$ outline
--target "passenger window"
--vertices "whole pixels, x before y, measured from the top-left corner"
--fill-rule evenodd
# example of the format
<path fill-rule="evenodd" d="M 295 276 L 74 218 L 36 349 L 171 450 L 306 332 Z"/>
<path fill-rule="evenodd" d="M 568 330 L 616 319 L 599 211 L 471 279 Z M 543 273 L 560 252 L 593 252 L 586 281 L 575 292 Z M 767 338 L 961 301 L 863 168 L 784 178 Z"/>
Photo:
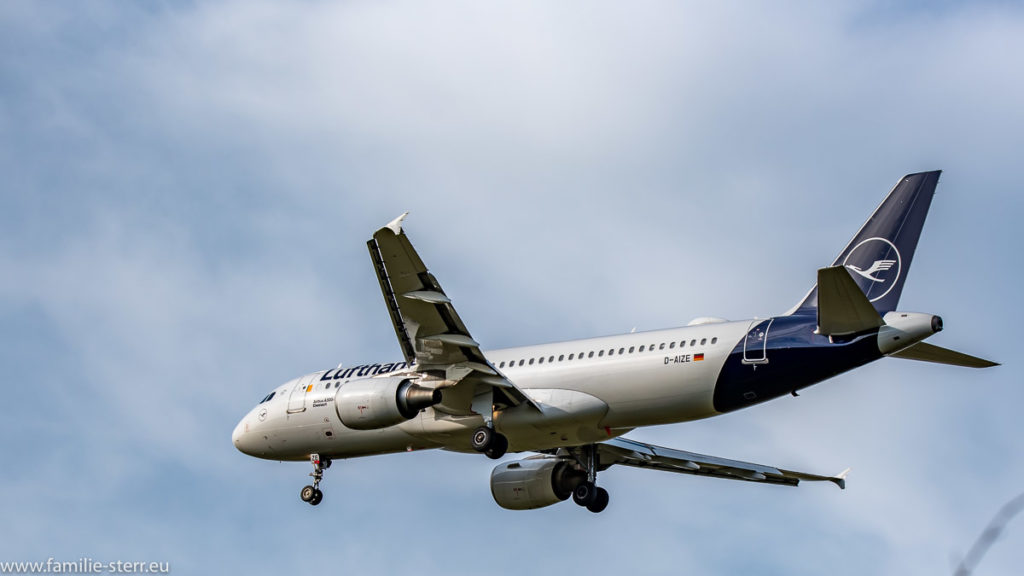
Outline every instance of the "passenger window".
<path fill-rule="evenodd" d="M 639 352 L 644 352 L 645 350 L 645 346 L 641 345 L 639 348 Z"/>
<path fill-rule="evenodd" d="M 625 349 L 624 348 L 620 348 L 618 352 L 619 354 L 620 355 L 624 354 Z"/>
<path fill-rule="evenodd" d="M 505 363 L 506 362 L 502 361 L 499 366 L 499 368 L 503 368 L 505 367 Z"/>
<path fill-rule="evenodd" d="M 593 358 L 594 354 L 593 350 L 592 352 L 591 350 L 588 355 L 588 358 Z"/>
<path fill-rule="evenodd" d="M 629 348 L 629 352 L 630 354 L 634 353 L 635 348 L 636 347 L 632 346 L 630 347 Z"/>
<path fill-rule="evenodd" d="M 716 344 L 718 339 L 717 337 L 713 337 L 711 341 L 711 344 Z"/>
<path fill-rule="evenodd" d="M 694 339 L 690 341 L 690 345 L 691 347 L 696 345 L 696 339 Z"/>
<path fill-rule="evenodd" d="M 706 338 L 702 338 L 700 343 L 701 343 L 702 347 L 704 345 L 706 345 L 707 340 Z"/>
<path fill-rule="evenodd" d="M 531 358 L 528 363 L 529 365 L 533 365 L 535 361 L 535 359 Z"/>
<path fill-rule="evenodd" d="M 604 353 L 604 350 L 600 350 L 598 353 L 598 357 L 603 357 Z"/>
<path fill-rule="evenodd" d="M 674 349 L 675 347 L 675 343 L 674 341 L 670 343 L 669 346 L 670 349 Z"/>
<path fill-rule="evenodd" d="M 538 361 L 539 364 L 543 364 L 545 360 L 543 357 L 540 357 Z"/>
<path fill-rule="evenodd" d="M 550 356 L 548 362 L 549 360 L 549 363 L 554 361 L 554 356 L 552 356 L 554 355 Z"/>
<path fill-rule="evenodd" d="M 665 343 L 661 343 L 659 347 L 659 350 L 664 350 L 665 346 Z"/>
<path fill-rule="evenodd" d="M 525 360 L 520 359 L 522 360 L 519 361 L 519 366 L 523 366 L 525 361 Z"/>
<path fill-rule="evenodd" d="M 572 354 L 569 354 L 568 360 L 570 360 L 570 361 L 574 359 L 574 353 L 570 353 Z"/>
<path fill-rule="evenodd" d="M 686 341 L 684 340 L 679 343 L 680 348 L 681 348 L 685 347 L 686 343 Z"/>
<path fill-rule="evenodd" d="M 561 362 L 565 359 L 565 355 L 563 354 L 561 355 L 559 355 L 558 361 Z"/>

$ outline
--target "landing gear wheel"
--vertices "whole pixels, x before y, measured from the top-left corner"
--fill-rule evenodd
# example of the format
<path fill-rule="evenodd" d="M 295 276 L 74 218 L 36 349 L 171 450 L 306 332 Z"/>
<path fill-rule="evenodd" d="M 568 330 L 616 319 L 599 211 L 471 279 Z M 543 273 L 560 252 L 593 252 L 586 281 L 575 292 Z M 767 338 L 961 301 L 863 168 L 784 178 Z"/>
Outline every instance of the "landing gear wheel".
<path fill-rule="evenodd" d="M 578 506 L 588 507 L 596 501 L 597 495 L 597 488 L 592 482 L 584 482 L 576 486 L 573 492 L 573 500 Z"/>
<path fill-rule="evenodd" d="M 471 441 L 472 448 L 478 452 L 485 452 L 491 445 L 496 432 L 491 428 L 483 426 L 476 429 L 473 434 Z"/>
<path fill-rule="evenodd" d="M 493 459 L 501 458 L 507 451 L 508 447 L 508 441 L 506 437 L 487 426 L 482 426 L 475 430 L 471 439 L 471 446 L 475 451 L 484 453 L 489 457 Z"/>
<path fill-rule="evenodd" d="M 300 496 L 303 501 L 309 503 L 314 506 L 318 505 L 323 499 L 323 493 L 318 487 L 323 478 L 323 470 L 331 466 L 331 460 L 328 458 L 321 459 L 319 454 L 310 454 L 310 461 L 314 469 L 313 473 L 309 474 L 313 479 L 313 484 L 305 486 L 300 492 Z"/>
<path fill-rule="evenodd" d="M 305 502 L 311 502 L 315 496 L 319 491 L 312 486 L 308 485 L 301 489 L 300 498 Z"/>
<path fill-rule="evenodd" d="M 586 505 L 586 508 L 593 513 L 598 513 L 604 510 L 607 506 L 609 502 L 609 493 L 603 488 L 597 486 L 594 501 Z"/>
<path fill-rule="evenodd" d="M 506 437 L 499 433 L 494 433 L 489 447 L 484 452 L 490 459 L 499 459 L 507 452 L 508 446 L 508 441 Z"/>

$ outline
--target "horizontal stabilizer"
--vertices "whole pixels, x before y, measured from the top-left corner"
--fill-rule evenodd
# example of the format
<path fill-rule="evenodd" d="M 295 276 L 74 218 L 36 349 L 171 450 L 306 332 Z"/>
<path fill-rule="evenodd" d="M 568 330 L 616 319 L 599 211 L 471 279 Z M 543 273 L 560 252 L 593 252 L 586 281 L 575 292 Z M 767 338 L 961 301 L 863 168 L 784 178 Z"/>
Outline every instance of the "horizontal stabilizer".
<path fill-rule="evenodd" d="M 818 269 L 817 289 L 818 293 L 818 332 L 830 336 L 852 335 L 868 331 L 884 325 L 883 319 L 843 265 Z"/>
<path fill-rule="evenodd" d="M 965 367 L 980 368 L 998 366 L 999 364 L 994 362 L 930 344 L 920 342 L 900 351 L 890 354 L 891 357 L 916 360 Z"/>

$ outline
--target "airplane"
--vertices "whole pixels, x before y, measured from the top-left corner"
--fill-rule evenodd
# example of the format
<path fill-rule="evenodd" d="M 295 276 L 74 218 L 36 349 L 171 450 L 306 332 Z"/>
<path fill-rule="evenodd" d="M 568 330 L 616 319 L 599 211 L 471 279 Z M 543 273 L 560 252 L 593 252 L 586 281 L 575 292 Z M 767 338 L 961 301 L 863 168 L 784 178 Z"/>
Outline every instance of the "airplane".
<path fill-rule="evenodd" d="M 831 265 L 817 270 L 817 282 L 797 305 L 780 316 L 733 321 L 701 317 L 682 327 L 520 347 L 484 351 L 461 320 L 451 300 L 415 250 L 402 227 L 407 212 L 375 232 L 366 244 L 404 360 L 321 370 L 296 378 L 272 390 L 239 421 L 232 434 L 233 445 L 244 454 L 269 460 L 311 462 L 313 483 L 302 488 L 300 498 L 315 506 L 322 501 L 321 481 L 333 460 L 435 448 L 501 458 L 508 452 L 534 454 L 496 465 L 490 476 L 491 495 L 499 506 L 511 510 L 537 509 L 569 499 L 596 514 L 608 506 L 609 493 L 597 484 L 597 474 L 617 465 L 793 487 L 803 481 L 827 481 L 845 489 L 847 471 L 829 476 L 716 457 L 642 443 L 622 436 L 636 428 L 709 418 L 779 398 L 886 356 L 974 368 L 991 367 L 997 363 L 923 342 L 944 327 L 938 315 L 898 311 L 897 306 L 941 171 L 905 175 L 894 187 Z"/>

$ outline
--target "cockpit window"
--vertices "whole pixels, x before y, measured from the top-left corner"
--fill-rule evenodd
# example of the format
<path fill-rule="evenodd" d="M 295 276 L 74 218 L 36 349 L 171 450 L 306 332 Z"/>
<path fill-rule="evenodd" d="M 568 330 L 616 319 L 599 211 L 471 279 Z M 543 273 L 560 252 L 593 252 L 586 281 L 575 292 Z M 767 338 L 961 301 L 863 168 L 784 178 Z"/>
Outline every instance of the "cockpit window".
<path fill-rule="evenodd" d="M 275 392 L 272 392 L 261 400 L 259 403 L 260 404 L 270 401 L 274 396 L 276 394 L 276 390 Z"/>

